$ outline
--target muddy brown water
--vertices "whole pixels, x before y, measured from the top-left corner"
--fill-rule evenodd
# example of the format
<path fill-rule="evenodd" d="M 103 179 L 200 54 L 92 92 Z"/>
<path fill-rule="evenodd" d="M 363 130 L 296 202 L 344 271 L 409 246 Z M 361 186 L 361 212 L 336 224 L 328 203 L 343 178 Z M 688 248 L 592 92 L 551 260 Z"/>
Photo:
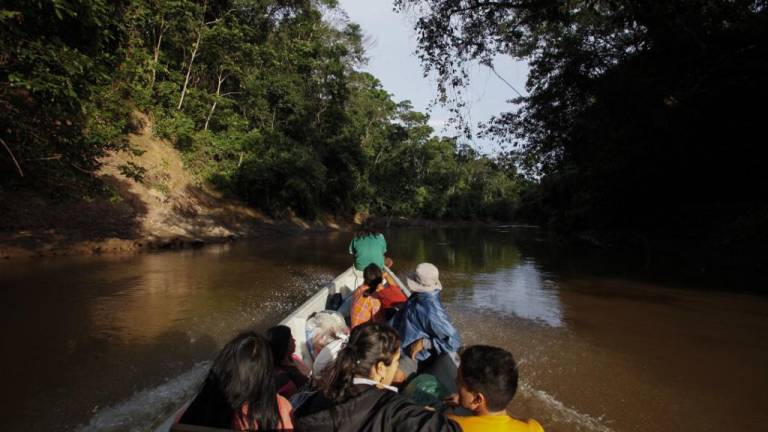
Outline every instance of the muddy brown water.
<path fill-rule="evenodd" d="M 535 228 L 406 229 L 386 232 L 397 273 L 404 274 L 422 260 L 438 264 L 444 288 L 442 299 L 467 345 L 481 342 L 511 349 L 520 363 L 521 389 L 509 409 L 515 416 L 540 420 L 547 431 L 657 431 L 765 430 L 768 418 L 768 297 L 735 291 L 733 286 L 675 270 L 674 266 L 649 264 L 644 256 L 564 250 Z M 216 350 L 239 330 L 247 328 L 262 330 L 275 323 L 350 264 L 347 232 L 208 247 L 199 250 L 120 257 L 89 257 L 0 262 L 0 334 L 3 350 L 0 360 L 0 430 L 148 430 L 192 394 Z"/>

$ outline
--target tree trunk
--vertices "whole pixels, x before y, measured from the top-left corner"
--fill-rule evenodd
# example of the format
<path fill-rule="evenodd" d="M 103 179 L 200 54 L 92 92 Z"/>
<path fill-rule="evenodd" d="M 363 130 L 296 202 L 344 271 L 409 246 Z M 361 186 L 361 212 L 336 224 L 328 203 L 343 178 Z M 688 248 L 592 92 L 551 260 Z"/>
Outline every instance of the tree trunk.
<path fill-rule="evenodd" d="M 364 146 L 368 144 L 370 129 L 375 119 L 371 119 L 371 120 L 367 122 L 364 135 L 360 143 Z"/>
<path fill-rule="evenodd" d="M 386 147 L 382 146 L 376 156 L 374 162 L 373 166 L 375 167 L 379 162 L 384 152 L 385 148 Z"/>
<path fill-rule="evenodd" d="M 276 117 L 276 108 L 277 107 L 273 108 L 273 113 L 271 123 L 270 130 L 274 130 L 274 126 Z"/>
<path fill-rule="evenodd" d="M 182 106 L 189 82 L 194 61 L 198 50 L 202 35 L 203 27 L 202 29 L 202 25 L 198 32 L 197 38 L 194 46 L 186 76 L 182 91 L 180 97 L 179 103 L 176 109 L 180 110 Z"/>
<path fill-rule="evenodd" d="M 215 100 L 214 103 L 213 103 L 208 115 L 204 126 L 204 130 L 208 130 L 209 123 L 213 113 L 214 113 L 217 104 L 217 100 Z"/>
<path fill-rule="evenodd" d="M 164 18 L 161 22 L 160 30 L 156 45 L 154 50 L 153 59 L 151 80 L 149 86 L 150 92 L 153 88 L 154 84 L 156 80 L 156 73 L 159 60 L 160 49 L 164 33 L 167 27 Z"/>
<path fill-rule="evenodd" d="M 219 100 L 221 87 L 224 81 L 226 80 L 227 76 L 223 76 L 221 70 L 218 75 L 218 80 L 215 98 L 206 120 L 204 127 L 204 130 L 207 130 L 209 125 L 210 120 Z"/>

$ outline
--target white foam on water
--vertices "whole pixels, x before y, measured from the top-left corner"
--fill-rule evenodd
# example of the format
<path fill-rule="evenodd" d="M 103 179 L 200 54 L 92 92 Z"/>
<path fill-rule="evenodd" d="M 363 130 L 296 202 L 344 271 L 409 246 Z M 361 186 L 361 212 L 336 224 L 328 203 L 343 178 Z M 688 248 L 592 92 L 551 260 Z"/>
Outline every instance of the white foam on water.
<path fill-rule="evenodd" d="M 554 397 L 544 391 L 531 388 L 528 384 L 521 382 L 520 390 L 524 394 L 529 397 L 535 398 L 549 408 L 548 411 L 554 421 L 559 422 L 573 424 L 590 431 L 601 432 L 613 432 L 613 430 L 605 425 L 605 421 L 603 417 L 594 417 L 576 410 L 565 405 Z"/>
<path fill-rule="evenodd" d="M 185 401 L 193 396 L 211 365 L 211 361 L 205 361 L 197 364 L 190 370 L 156 387 L 138 392 L 127 400 L 113 406 L 98 410 L 86 425 L 79 428 L 80 432 L 103 431 L 143 431 L 152 430 L 154 426 L 169 416 Z"/>

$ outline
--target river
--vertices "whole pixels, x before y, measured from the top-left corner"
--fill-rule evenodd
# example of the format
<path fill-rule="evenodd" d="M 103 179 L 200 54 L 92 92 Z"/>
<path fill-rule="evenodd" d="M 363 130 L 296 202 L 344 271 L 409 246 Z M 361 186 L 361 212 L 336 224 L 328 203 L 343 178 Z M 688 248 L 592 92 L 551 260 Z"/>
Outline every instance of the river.
<path fill-rule="evenodd" d="M 424 260 L 440 267 L 444 302 L 466 344 L 483 343 L 509 348 L 520 364 L 521 387 L 509 410 L 516 416 L 537 418 L 548 431 L 764 431 L 768 416 L 768 298 L 694 272 L 677 271 L 674 263 L 654 261 L 642 254 L 566 249 L 537 229 L 522 227 L 403 229 L 386 232 L 395 271 L 402 275 Z M 0 359 L 0 430 L 148 430 L 192 394 L 216 350 L 240 329 L 265 330 L 349 265 L 349 233 L 330 233 L 211 246 L 197 250 L 137 255 L 10 260 L 0 263 L 0 333 L 4 351 Z"/>

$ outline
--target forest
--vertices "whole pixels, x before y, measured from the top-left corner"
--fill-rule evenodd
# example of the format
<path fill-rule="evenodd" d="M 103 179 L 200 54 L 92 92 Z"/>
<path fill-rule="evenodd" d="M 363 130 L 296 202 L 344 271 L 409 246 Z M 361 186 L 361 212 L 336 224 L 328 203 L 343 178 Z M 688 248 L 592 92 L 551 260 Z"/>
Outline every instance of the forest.
<path fill-rule="evenodd" d="M 485 135 L 505 144 L 525 172 L 537 179 L 534 186 L 522 192 L 518 216 L 546 222 L 562 232 L 586 230 L 629 231 L 658 237 L 681 236 L 705 240 L 703 245 L 714 248 L 750 243 L 759 250 L 768 238 L 768 179 L 761 154 L 766 142 L 764 102 L 768 96 L 768 2 L 759 0 L 585 1 L 530 0 L 395 0 L 396 7 L 417 16 L 418 53 L 427 72 L 436 74 L 442 97 L 455 105 L 462 104 L 462 91 L 467 85 L 466 64 L 479 63 L 492 68 L 500 55 L 527 61 L 531 68 L 524 95 L 519 96 L 510 90 L 510 109 L 479 126 Z"/>
<path fill-rule="evenodd" d="M 747 243 L 757 247 L 768 239 L 767 175 L 763 165 L 765 102 L 768 98 L 768 2 L 759 0 L 587 1 L 527 0 L 394 0 L 395 10 L 413 17 L 423 71 L 437 80 L 438 101 L 460 113 L 470 64 L 492 67 L 501 55 L 529 63 L 530 73 L 524 93 L 509 92 L 509 109 L 478 126 L 483 137 L 501 143 L 503 151 L 489 155 L 479 153 L 468 136 L 440 136 L 428 125 L 429 117 L 391 96 L 375 77 L 362 71 L 366 58 L 363 30 L 344 16 L 335 0 L 4 0 L 0 14 L 0 190 L 38 190 L 62 200 L 80 187 L 90 187 L 91 174 L 106 151 L 131 151 L 125 135 L 136 127 L 131 112 L 149 113 L 157 135 L 174 143 L 199 180 L 270 214 L 291 211 L 311 218 L 319 212 L 453 219 L 530 221 L 564 233 L 589 231 L 630 232 L 652 237 L 681 236 L 700 240 L 709 248 L 727 250 Z M 124 174 L 141 179 L 141 168 L 126 165 Z"/>
<path fill-rule="evenodd" d="M 5 0 L 0 10 L 0 191 L 31 190 L 43 192 L 53 199 L 77 199 L 79 189 L 100 187 L 92 180 L 101 156 L 110 151 L 133 151 L 125 136 L 137 128 L 131 112 L 147 113 L 153 121 L 155 134 L 172 142 L 182 153 L 187 166 L 201 181 L 272 215 L 288 212 L 311 218 L 323 211 L 341 216 L 361 212 L 377 215 L 450 219 L 511 219 L 526 181 L 508 157 L 480 154 L 467 141 L 436 135 L 428 123 L 428 115 L 415 111 L 407 100 L 396 102 L 373 75 L 360 71 L 366 59 L 361 28 L 343 17 L 335 0 Z M 122 167 L 124 175 L 141 181 L 142 168 L 129 163 Z"/>

